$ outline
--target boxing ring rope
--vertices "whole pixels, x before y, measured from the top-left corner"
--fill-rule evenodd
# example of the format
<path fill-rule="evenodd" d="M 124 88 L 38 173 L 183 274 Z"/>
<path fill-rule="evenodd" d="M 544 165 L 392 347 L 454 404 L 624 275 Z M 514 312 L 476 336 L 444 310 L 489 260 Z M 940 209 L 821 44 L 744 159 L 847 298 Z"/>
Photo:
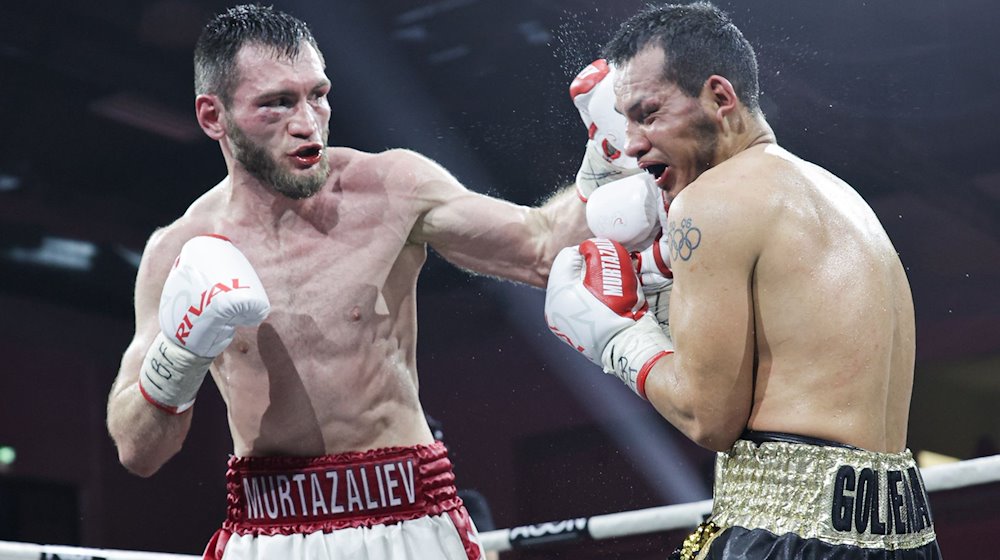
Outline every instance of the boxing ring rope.
<path fill-rule="evenodd" d="M 487 532 L 479 536 L 486 550 L 504 551 L 512 548 L 587 538 L 595 540 L 690 528 L 696 527 L 711 510 L 712 499 L 697 502 L 657 507 L 570 520 L 523 526 Z M 990 457 L 980 458 L 920 469 L 928 493 L 1000 481 L 1000 454 Z"/>
<path fill-rule="evenodd" d="M 703 501 L 542 523 L 480 533 L 481 542 L 487 550 L 501 551 L 531 546 L 584 539 L 598 540 L 696 527 L 711 510 L 712 500 Z M 201 556 L 136 551 L 90 548 L 0 541 L 0 560 L 198 560 Z M 921 469 L 927 493 L 1000 482 L 1000 455 L 996 455 Z"/>

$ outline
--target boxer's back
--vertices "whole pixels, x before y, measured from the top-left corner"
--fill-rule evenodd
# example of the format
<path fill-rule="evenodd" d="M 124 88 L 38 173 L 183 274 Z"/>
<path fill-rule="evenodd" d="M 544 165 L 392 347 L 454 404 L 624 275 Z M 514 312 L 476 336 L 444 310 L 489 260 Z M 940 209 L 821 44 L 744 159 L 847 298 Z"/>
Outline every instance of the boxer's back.
<path fill-rule="evenodd" d="M 760 153 L 751 164 L 754 187 L 766 202 L 763 215 L 774 225 L 763 242 L 753 275 L 753 288 L 758 364 L 749 429 L 780 431 L 826 438 L 876 451 L 901 451 L 905 443 L 914 362 L 914 320 L 910 289 L 896 251 L 871 208 L 850 186 L 819 167 L 801 160 L 774 146 Z"/>

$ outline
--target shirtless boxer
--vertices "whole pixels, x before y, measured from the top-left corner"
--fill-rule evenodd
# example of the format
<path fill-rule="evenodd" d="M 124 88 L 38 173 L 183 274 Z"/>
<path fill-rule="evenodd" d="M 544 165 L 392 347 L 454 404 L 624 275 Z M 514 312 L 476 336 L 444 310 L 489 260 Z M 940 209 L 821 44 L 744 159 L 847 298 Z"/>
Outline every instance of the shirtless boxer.
<path fill-rule="evenodd" d="M 648 400 L 669 421 L 699 445 L 718 451 L 713 515 L 676 554 L 682 558 L 800 558 L 931 559 L 940 557 L 923 482 L 905 442 L 914 364 L 914 320 L 911 294 L 901 261 L 873 211 L 851 187 L 827 171 L 782 149 L 759 107 L 758 75 L 754 50 L 724 13 L 707 3 L 651 7 L 624 23 L 605 51 L 619 71 L 615 84 L 616 106 L 628 120 L 625 155 L 636 157 L 668 199 L 659 266 L 649 266 L 657 259 L 641 258 L 639 281 L 628 251 L 610 240 L 592 240 L 561 252 L 552 266 L 546 301 L 546 316 L 554 332 Z M 645 279 L 658 271 L 672 277 L 667 330 L 661 329 L 644 303 Z"/>
<path fill-rule="evenodd" d="M 149 477 L 179 450 L 191 426 L 195 396 L 209 367 L 227 407 L 234 448 L 227 473 L 228 518 L 205 552 L 210 558 L 437 559 L 480 558 L 483 553 L 456 491 L 444 444 L 434 442 L 418 399 L 416 363 L 416 282 L 429 245 L 450 262 L 479 273 L 544 287 L 551 262 L 559 249 L 588 237 L 581 198 L 618 173 L 589 145 L 578 190 L 561 192 L 540 208 L 525 208 L 467 190 L 435 162 L 407 150 L 366 153 L 343 147 L 327 147 L 330 84 L 317 43 L 303 22 L 263 6 L 238 6 L 215 18 L 205 29 L 195 49 L 196 116 L 205 133 L 220 144 L 229 176 L 195 201 L 180 219 L 151 235 L 135 281 L 136 330 L 108 400 L 108 427 L 125 468 Z"/>

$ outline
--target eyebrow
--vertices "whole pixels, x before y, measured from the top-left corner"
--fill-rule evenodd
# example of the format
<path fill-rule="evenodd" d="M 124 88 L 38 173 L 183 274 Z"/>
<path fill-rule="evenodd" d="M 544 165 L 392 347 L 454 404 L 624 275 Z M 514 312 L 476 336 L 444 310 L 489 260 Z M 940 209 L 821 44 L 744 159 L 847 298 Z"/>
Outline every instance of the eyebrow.
<path fill-rule="evenodd" d="M 637 112 L 641 112 L 642 110 L 643 99 L 639 99 L 629 106 L 624 113 L 618 112 L 627 118 L 631 118 L 628 116 L 634 114 Z"/>
<path fill-rule="evenodd" d="M 261 92 L 262 93 L 254 97 L 254 99 L 263 99 L 284 96 L 292 96 L 297 95 L 297 91 L 290 89 L 278 89 Z M 332 86 L 331 80 L 326 79 L 325 80 L 321 80 L 315 83 L 310 91 Z"/>

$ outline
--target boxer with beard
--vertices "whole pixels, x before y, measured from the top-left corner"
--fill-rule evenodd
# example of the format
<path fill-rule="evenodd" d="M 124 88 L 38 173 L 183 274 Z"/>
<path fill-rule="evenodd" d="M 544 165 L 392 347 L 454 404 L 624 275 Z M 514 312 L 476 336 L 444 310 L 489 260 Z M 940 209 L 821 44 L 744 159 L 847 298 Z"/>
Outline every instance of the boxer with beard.
<path fill-rule="evenodd" d="M 324 58 L 306 24 L 288 15 L 262 6 L 237 6 L 214 18 L 204 29 L 195 49 L 195 112 L 202 130 L 220 146 L 229 175 L 193 202 L 183 217 L 153 233 L 142 256 L 135 287 L 135 335 L 124 355 L 108 401 L 107 423 L 123 466 L 141 476 L 150 476 L 179 451 L 191 427 L 196 394 L 209 369 L 227 407 L 233 450 L 227 473 L 228 517 L 206 550 L 206 558 L 371 559 L 479 559 L 483 553 L 455 487 L 445 447 L 431 437 L 418 396 L 416 357 L 416 282 L 429 247 L 463 269 L 542 287 L 556 252 L 589 236 L 578 191 L 570 186 L 537 208 L 522 207 L 468 190 L 438 164 L 415 152 L 397 148 L 374 154 L 327 144 L 331 110 Z"/>

